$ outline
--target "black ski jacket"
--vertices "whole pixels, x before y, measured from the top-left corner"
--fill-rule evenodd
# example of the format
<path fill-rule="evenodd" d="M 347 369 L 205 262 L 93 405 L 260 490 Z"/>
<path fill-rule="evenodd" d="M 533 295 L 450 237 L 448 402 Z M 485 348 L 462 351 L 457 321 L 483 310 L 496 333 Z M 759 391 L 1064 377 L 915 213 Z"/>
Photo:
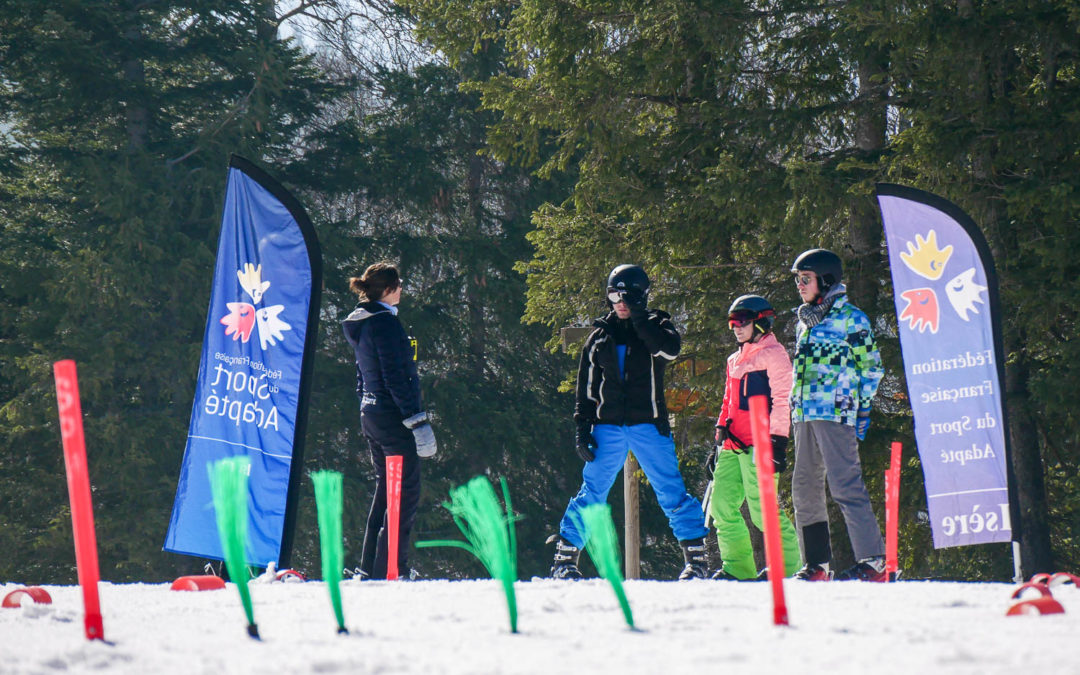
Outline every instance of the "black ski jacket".
<path fill-rule="evenodd" d="M 612 312 L 592 323 L 596 328 L 588 337 L 580 357 L 574 417 L 577 423 L 626 425 L 652 423 L 665 435 L 669 432 L 668 415 L 664 393 L 664 368 L 680 352 L 681 338 L 667 313 L 656 310 L 647 310 L 622 321 Z M 620 376 L 616 347 L 617 341 L 627 345 L 624 366 L 624 375 Z"/>
<path fill-rule="evenodd" d="M 383 305 L 377 302 L 360 303 L 342 323 L 346 339 L 354 349 L 357 368 L 357 391 L 361 398 L 361 411 L 374 409 L 378 412 L 397 411 L 404 420 L 422 411 L 420 387 L 414 348 L 399 319 Z"/>

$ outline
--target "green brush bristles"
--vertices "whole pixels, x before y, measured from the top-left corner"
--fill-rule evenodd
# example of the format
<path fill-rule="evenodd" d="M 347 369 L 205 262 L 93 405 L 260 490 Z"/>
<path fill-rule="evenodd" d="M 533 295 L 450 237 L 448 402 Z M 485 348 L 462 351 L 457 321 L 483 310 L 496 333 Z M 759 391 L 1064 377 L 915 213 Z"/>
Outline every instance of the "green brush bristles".
<path fill-rule="evenodd" d="M 626 621 L 630 628 L 634 628 L 633 617 L 624 589 L 618 550 L 618 540 L 609 505 L 605 503 L 598 503 L 584 507 L 581 512 L 585 531 L 589 533 L 586 549 L 601 576 L 610 583 L 618 599 Z"/>
<path fill-rule="evenodd" d="M 516 552 L 516 536 L 514 530 L 514 519 L 506 481 L 502 478 L 501 483 L 506 509 L 505 514 L 499 505 L 492 484 L 484 477 L 478 476 L 465 485 L 450 490 L 451 501 L 443 504 L 449 511 L 469 543 L 447 540 L 416 543 L 418 547 L 453 546 L 467 550 L 481 561 L 493 578 L 501 581 L 507 600 L 511 631 L 517 633 L 517 613 L 514 583 L 517 579 Z"/>
<path fill-rule="evenodd" d="M 218 530 L 229 576 L 238 588 L 248 621 L 248 633 L 253 637 L 258 638 L 257 626 L 254 621 L 252 603 L 247 583 L 249 575 L 245 560 L 245 547 L 247 539 L 248 513 L 248 479 L 250 460 L 244 455 L 219 460 L 208 467 Z"/>
<path fill-rule="evenodd" d="M 322 575 L 328 589 L 333 609 L 337 620 L 339 633 L 347 633 L 344 623 L 340 589 L 344 559 L 344 551 L 342 529 L 342 519 L 343 503 L 342 490 L 343 478 L 341 473 L 332 471 L 319 471 L 311 474 L 317 505 L 317 515 L 320 537 Z"/>

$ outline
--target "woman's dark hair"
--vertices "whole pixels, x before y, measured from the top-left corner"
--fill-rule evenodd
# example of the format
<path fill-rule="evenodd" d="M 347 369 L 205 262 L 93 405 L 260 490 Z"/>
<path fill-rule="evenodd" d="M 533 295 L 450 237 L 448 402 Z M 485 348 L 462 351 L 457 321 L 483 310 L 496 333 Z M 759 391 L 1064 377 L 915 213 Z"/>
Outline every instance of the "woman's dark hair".
<path fill-rule="evenodd" d="M 400 277 L 397 269 L 393 264 L 386 262 L 378 262 L 367 267 L 362 276 L 350 278 L 350 290 L 355 293 L 364 301 L 374 301 L 381 300 L 389 290 L 391 292 L 401 285 Z"/>

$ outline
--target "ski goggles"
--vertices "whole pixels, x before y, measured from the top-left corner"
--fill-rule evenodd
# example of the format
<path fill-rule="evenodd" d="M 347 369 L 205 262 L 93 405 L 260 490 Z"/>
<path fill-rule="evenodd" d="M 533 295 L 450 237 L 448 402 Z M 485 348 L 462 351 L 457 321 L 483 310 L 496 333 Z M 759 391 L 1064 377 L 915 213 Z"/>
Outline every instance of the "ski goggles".
<path fill-rule="evenodd" d="M 728 316 L 728 323 L 730 328 L 744 327 L 752 323 L 757 317 L 757 313 L 746 311 L 739 311 Z"/>
<path fill-rule="evenodd" d="M 637 289 L 626 290 L 622 290 L 608 287 L 606 294 L 606 296 L 609 302 L 613 304 L 624 303 L 642 296 L 642 294 Z"/>
<path fill-rule="evenodd" d="M 775 311 L 767 310 L 759 313 L 746 310 L 747 311 L 737 311 L 728 316 L 729 328 L 744 327 L 761 318 L 771 317 L 775 315 Z"/>

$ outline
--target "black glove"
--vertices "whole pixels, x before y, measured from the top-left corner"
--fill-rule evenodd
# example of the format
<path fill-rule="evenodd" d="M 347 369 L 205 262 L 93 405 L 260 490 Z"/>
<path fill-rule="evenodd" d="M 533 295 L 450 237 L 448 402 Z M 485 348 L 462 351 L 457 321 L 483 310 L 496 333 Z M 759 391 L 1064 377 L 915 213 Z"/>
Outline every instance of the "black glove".
<path fill-rule="evenodd" d="M 588 423 L 579 423 L 577 428 L 575 449 L 580 458 L 586 462 L 592 462 L 595 458 L 596 441 L 592 434 L 592 425 Z"/>
<path fill-rule="evenodd" d="M 782 473 L 787 467 L 787 455 L 786 450 L 788 443 L 788 438 L 783 436 L 771 435 L 773 454 L 774 473 Z"/>
<path fill-rule="evenodd" d="M 647 298 L 645 294 L 637 290 L 629 290 L 622 293 L 622 299 L 630 311 L 632 317 L 641 316 L 646 313 Z"/>
<path fill-rule="evenodd" d="M 728 418 L 723 425 L 717 424 L 715 428 L 717 428 L 716 439 L 718 445 L 723 446 L 724 442 L 728 440 L 730 436 L 729 429 L 730 425 L 733 423 L 733 419 Z"/>
<path fill-rule="evenodd" d="M 706 459 L 705 468 L 707 474 L 707 478 L 711 479 L 715 471 L 718 455 L 720 451 L 720 445 L 714 445 Z"/>

